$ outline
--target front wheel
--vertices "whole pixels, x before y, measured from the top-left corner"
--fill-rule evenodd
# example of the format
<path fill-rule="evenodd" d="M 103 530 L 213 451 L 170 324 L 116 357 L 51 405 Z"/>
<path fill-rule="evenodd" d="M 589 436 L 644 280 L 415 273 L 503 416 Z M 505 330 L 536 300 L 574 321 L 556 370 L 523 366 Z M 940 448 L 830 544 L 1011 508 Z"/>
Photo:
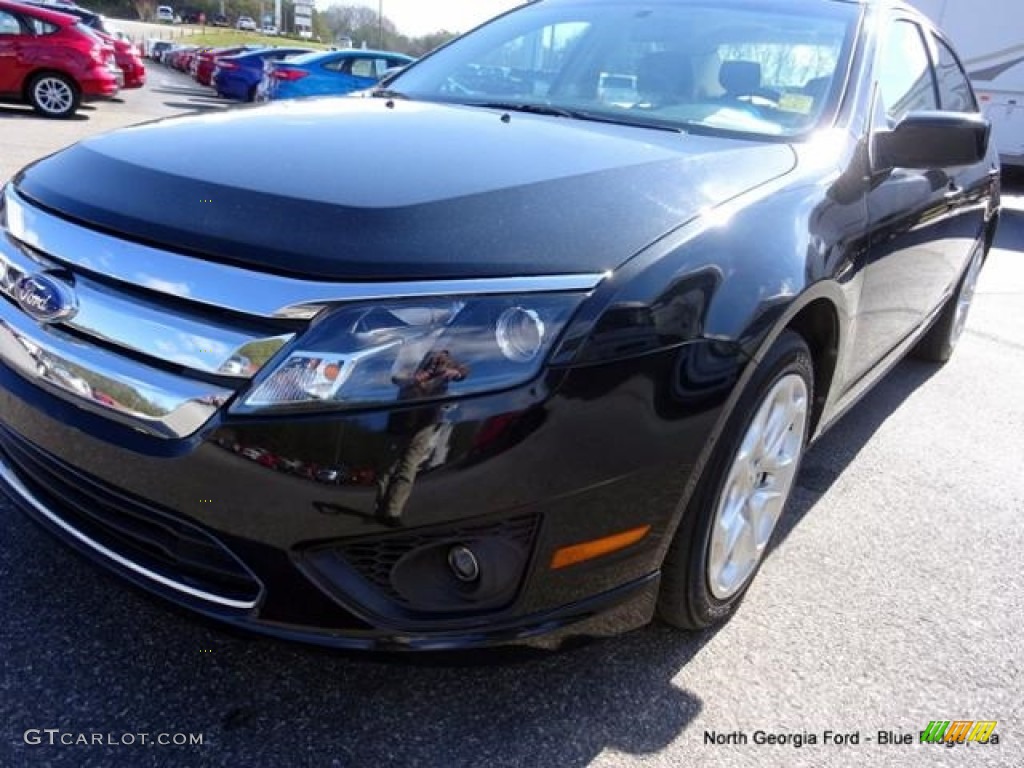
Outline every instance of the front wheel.
<path fill-rule="evenodd" d="M 664 561 L 657 612 L 664 621 L 680 628 L 699 629 L 723 622 L 735 611 L 761 564 L 777 524 L 793 488 L 808 435 L 813 389 L 813 361 L 802 336 L 786 330 L 769 350 L 739 400 L 700 479 Z"/>
<path fill-rule="evenodd" d="M 55 73 L 43 73 L 35 77 L 29 85 L 28 94 L 30 103 L 37 113 L 50 118 L 67 118 L 74 114 L 79 106 L 80 96 L 78 89 L 74 82 L 62 75 Z"/>

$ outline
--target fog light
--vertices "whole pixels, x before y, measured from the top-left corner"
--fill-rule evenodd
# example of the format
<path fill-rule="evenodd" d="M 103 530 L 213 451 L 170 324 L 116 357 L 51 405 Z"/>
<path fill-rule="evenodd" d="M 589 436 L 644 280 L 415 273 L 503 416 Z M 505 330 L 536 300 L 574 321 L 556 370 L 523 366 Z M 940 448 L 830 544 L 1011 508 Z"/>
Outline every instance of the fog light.
<path fill-rule="evenodd" d="M 475 554 L 467 547 L 461 544 L 454 546 L 449 550 L 447 559 L 449 566 L 457 579 L 463 582 L 475 582 L 480 576 L 479 563 Z"/>

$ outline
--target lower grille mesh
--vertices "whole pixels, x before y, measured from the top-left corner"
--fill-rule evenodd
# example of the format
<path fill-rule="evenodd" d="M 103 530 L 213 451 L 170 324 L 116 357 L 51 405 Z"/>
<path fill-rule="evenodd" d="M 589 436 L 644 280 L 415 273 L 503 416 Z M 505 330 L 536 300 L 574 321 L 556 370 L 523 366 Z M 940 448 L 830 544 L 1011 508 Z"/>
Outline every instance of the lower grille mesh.
<path fill-rule="evenodd" d="M 531 550 L 538 520 L 536 515 L 528 515 L 483 524 L 479 523 L 461 526 L 369 537 L 356 540 L 338 547 L 339 553 L 349 565 L 387 597 L 400 605 L 407 605 L 407 601 L 396 591 L 391 582 L 391 573 L 396 563 L 406 554 L 416 549 L 440 541 L 491 537 L 500 538 L 519 544 L 525 552 Z"/>
<path fill-rule="evenodd" d="M 261 584 L 221 543 L 199 528 L 134 499 L 58 459 L 5 428 L 0 426 L 0 453 L 25 485 L 48 509 L 74 528 L 127 559 L 177 582 L 202 591 L 234 600 L 253 601 L 260 597 Z"/>

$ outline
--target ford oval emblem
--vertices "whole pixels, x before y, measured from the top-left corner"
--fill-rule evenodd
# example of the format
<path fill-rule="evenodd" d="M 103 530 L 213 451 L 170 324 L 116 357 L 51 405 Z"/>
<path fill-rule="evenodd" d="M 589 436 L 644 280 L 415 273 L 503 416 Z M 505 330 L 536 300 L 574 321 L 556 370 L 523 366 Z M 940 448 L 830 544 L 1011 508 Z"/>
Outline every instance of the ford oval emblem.
<path fill-rule="evenodd" d="M 13 296 L 20 306 L 28 315 L 41 322 L 54 323 L 72 316 L 77 310 L 77 303 L 71 286 L 55 278 L 45 274 L 35 274 L 21 277 L 14 285 Z"/>

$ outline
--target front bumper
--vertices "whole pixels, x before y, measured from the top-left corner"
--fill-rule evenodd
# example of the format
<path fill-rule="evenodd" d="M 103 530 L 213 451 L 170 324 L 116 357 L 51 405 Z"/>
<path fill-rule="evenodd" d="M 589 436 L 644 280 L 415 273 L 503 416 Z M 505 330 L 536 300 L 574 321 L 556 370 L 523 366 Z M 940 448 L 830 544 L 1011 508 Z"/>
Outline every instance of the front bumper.
<path fill-rule="evenodd" d="M 66 402 L 0 365 L 0 480 L 18 506 L 77 550 L 144 589 L 208 617 L 262 633 L 340 648 L 379 649 L 445 649 L 519 642 L 550 644 L 567 634 L 611 634 L 650 620 L 660 562 L 675 523 L 676 507 L 688 475 L 676 463 L 651 463 L 652 453 L 628 459 L 634 445 L 591 444 L 595 454 L 579 449 L 603 431 L 600 416 L 612 431 L 638 419 L 627 393 L 610 391 L 598 406 L 578 409 L 571 398 L 556 397 L 524 409 L 509 410 L 520 393 L 485 399 L 451 427 L 448 458 L 436 466 L 423 468 L 398 518 L 380 518 L 380 476 L 394 459 L 386 413 L 300 423 L 216 420 L 204 435 L 182 442 L 149 437 Z M 518 524 L 523 539 L 521 520 L 528 520 L 527 556 L 509 599 L 478 611 L 409 604 L 357 560 L 360 552 L 386 553 L 411 538 L 427 543 L 485 536 Z M 556 549 L 640 525 L 651 525 L 651 533 L 639 543 L 619 553 L 557 571 L 549 567 Z M 282 461 L 285 450 L 307 467 L 327 465 L 327 451 L 346 475 L 300 471 Z M 318 570 L 313 556 L 333 547 L 349 568 Z M 568 395 L 576 385 L 571 372 L 561 386 Z M 595 371 L 580 379 L 592 395 Z M 608 384 L 622 379 L 609 370 Z"/>
<path fill-rule="evenodd" d="M 211 619 L 245 630 L 280 638 L 341 649 L 376 651 L 437 651 L 474 648 L 513 643 L 553 649 L 569 639 L 617 634 L 647 623 L 652 617 L 658 589 L 658 579 L 655 573 L 577 603 L 509 620 L 492 622 L 483 629 L 458 629 L 438 632 L 404 631 L 380 627 L 350 628 L 343 631 L 260 620 L 255 601 L 244 599 L 229 601 L 183 584 L 180 578 L 168 576 L 121 554 L 65 519 L 57 505 L 52 504 L 26 484 L 9 453 L 11 436 L 5 434 L 0 451 L 0 487 L 17 506 L 36 522 L 63 540 L 82 555 L 115 572 L 138 586 Z"/>

